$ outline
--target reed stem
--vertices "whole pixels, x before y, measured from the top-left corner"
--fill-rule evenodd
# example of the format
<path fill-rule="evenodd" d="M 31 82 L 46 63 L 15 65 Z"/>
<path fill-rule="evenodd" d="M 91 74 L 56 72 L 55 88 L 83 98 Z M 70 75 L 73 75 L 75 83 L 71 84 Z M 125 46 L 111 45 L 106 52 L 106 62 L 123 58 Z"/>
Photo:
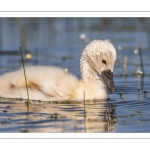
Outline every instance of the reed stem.
<path fill-rule="evenodd" d="M 28 98 L 28 105 L 30 101 L 29 96 L 28 88 L 26 76 L 25 68 L 23 56 L 22 51 L 21 45 L 20 47 L 19 45 L 20 49 L 20 53 L 21 55 L 23 68 L 24 72 L 24 76 L 26 85 L 26 89 Z"/>
<path fill-rule="evenodd" d="M 141 63 L 141 67 L 143 74 L 144 76 L 145 74 L 144 73 L 144 69 L 142 56 L 142 52 L 140 44 L 140 42 L 138 46 L 140 58 Z"/>
<path fill-rule="evenodd" d="M 127 68 L 126 70 L 127 66 L 126 68 L 127 64 L 127 56 L 125 56 L 124 61 L 124 72 L 126 77 L 128 73 L 127 72 Z"/>
<path fill-rule="evenodd" d="M 138 74 L 138 90 L 140 90 L 140 74 Z"/>

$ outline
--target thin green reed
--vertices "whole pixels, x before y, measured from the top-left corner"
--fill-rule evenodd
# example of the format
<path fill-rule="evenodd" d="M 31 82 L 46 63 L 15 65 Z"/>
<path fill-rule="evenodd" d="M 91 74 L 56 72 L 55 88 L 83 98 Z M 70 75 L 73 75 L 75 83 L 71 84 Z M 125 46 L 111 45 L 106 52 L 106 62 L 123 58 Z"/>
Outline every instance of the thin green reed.
<path fill-rule="evenodd" d="M 143 84 L 144 78 L 143 78 L 145 75 L 143 61 L 142 56 L 142 52 L 140 42 L 138 46 L 140 58 L 141 64 L 141 68 L 143 73 L 141 74 L 143 74 L 141 83 L 141 87 L 143 90 Z"/>
<path fill-rule="evenodd" d="M 21 45 L 20 47 L 19 45 L 20 49 L 20 53 L 21 55 L 23 68 L 24 72 L 24 76 L 26 85 L 26 89 L 28 98 L 28 105 L 30 101 L 29 96 L 28 88 L 26 76 L 25 68 L 23 56 L 22 51 Z"/>
<path fill-rule="evenodd" d="M 142 56 L 142 52 L 140 44 L 140 42 L 138 46 L 140 58 L 141 63 L 141 67 L 143 74 L 144 76 L 145 74 L 144 73 L 144 69 Z"/>

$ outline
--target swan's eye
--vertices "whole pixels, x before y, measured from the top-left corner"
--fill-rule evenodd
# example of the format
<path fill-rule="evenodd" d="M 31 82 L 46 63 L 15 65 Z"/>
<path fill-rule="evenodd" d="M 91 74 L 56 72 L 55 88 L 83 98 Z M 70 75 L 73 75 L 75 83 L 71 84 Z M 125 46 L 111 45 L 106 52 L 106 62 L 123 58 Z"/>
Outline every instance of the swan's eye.
<path fill-rule="evenodd" d="M 104 60 L 101 61 L 106 65 L 106 61 Z"/>

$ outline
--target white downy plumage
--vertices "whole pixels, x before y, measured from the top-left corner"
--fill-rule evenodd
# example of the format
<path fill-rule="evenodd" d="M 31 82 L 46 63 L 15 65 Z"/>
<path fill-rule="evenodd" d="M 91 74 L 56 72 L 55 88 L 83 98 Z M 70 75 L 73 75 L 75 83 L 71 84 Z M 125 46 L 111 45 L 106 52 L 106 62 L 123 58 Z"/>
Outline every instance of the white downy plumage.
<path fill-rule="evenodd" d="M 80 62 L 81 80 L 80 80 L 73 75 L 60 68 L 52 66 L 28 66 L 24 69 L 26 69 L 27 82 L 29 90 L 30 100 L 41 100 L 45 101 L 62 100 L 83 100 L 85 95 L 85 100 L 102 99 L 107 99 L 107 93 L 105 89 L 105 86 L 102 80 L 97 74 L 101 75 L 103 71 L 110 70 L 112 73 L 116 59 L 116 51 L 114 47 L 110 42 L 101 40 L 94 40 L 87 45 L 83 51 Z M 7 98 L 18 98 L 27 99 L 26 85 L 24 77 L 23 68 L 13 72 L 7 73 L 1 76 L 0 77 L 0 96 Z"/>

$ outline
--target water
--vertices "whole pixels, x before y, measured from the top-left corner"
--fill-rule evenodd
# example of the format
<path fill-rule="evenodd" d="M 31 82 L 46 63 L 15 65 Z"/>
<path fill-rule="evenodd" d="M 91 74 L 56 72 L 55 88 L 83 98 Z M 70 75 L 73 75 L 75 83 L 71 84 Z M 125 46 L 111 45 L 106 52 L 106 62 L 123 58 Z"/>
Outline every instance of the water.
<path fill-rule="evenodd" d="M 35 35 L 34 38 L 29 36 L 31 34 L 27 33 L 28 40 L 26 42 L 26 46 L 23 46 L 23 50 L 26 50 L 31 53 L 32 59 L 26 62 L 27 65 L 33 65 L 37 64 L 42 65 L 47 65 L 52 64 L 63 68 L 67 68 L 73 74 L 80 78 L 79 61 L 81 50 L 88 43 L 78 38 L 81 32 L 85 32 L 90 39 L 102 37 L 103 38 L 109 38 L 115 46 L 118 55 L 114 70 L 114 78 L 116 90 L 113 94 L 109 94 L 109 98 L 108 101 L 98 101 L 100 100 L 82 102 L 73 101 L 55 102 L 39 102 L 31 101 L 30 107 L 26 105 L 26 100 L 0 98 L 0 132 L 34 132 L 38 133 L 42 132 L 45 133 L 49 132 L 70 133 L 100 132 L 123 133 L 129 133 L 134 132 L 138 133 L 142 132 L 150 132 L 150 73 L 149 64 L 150 66 L 149 44 L 148 42 L 149 38 L 147 26 L 142 27 L 137 23 L 134 30 L 127 28 L 130 24 L 129 22 L 124 28 L 120 28 L 125 24 L 122 24 L 123 20 L 120 19 L 120 23 L 116 24 L 114 20 L 111 28 L 107 23 L 109 30 L 102 27 L 102 22 L 100 28 L 97 27 L 100 22 L 96 21 L 78 19 L 74 19 L 74 21 L 65 19 L 54 19 L 54 21 L 50 27 L 50 34 L 46 32 L 49 24 L 42 21 L 46 24 L 37 23 L 37 28 L 32 29 L 29 23 L 29 27 L 24 29 L 27 30 L 32 31 L 32 36 Z M 13 19 L 10 27 L 9 23 L 10 19 L 0 19 L 0 24 L 4 30 L 2 30 L 2 36 L 4 36 L 1 48 L 1 51 L 13 50 L 18 51 L 19 47 L 17 49 L 17 43 L 20 39 L 19 38 L 18 32 L 15 32 L 16 41 L 11 41 L 7 30 L 8 26 L 11 34 L 11 28 L 17 29 Z M 19 68 L 21 65 L 21 59 L 19 53 L 15 55 L 0 55 L 0 74 Z M 141 71 L 141 64 L 139 54 L 134 54 L 134 51 L 137 47 L 139 40 L 141 42 L 145 76 L 141 76 L 140 81 L 140 90 L 138 90 L 138 80 L 136 72 L 139 68 Z M 124 59 L 127 55 L 127 66 L 126 70 L 127 76 L 125 76 L 124 65 Z M 53 40 L 49 38 L 51 33 L 56 36 Z M 118 46 L 122 46 L 122 50 L 118 51 Z M 35 44 L 36 38 L 37 37 L 38 45 Z M 117 24 L 118 30 L 114 28 Z M 81 26 L 87 24 L 85 28 Z M 51 40 L 48 43 L 47 39 Z M 38 22 L 40 20 L 33 20 Z M 77 27 L 81 24 L 80 28 Z"/>

